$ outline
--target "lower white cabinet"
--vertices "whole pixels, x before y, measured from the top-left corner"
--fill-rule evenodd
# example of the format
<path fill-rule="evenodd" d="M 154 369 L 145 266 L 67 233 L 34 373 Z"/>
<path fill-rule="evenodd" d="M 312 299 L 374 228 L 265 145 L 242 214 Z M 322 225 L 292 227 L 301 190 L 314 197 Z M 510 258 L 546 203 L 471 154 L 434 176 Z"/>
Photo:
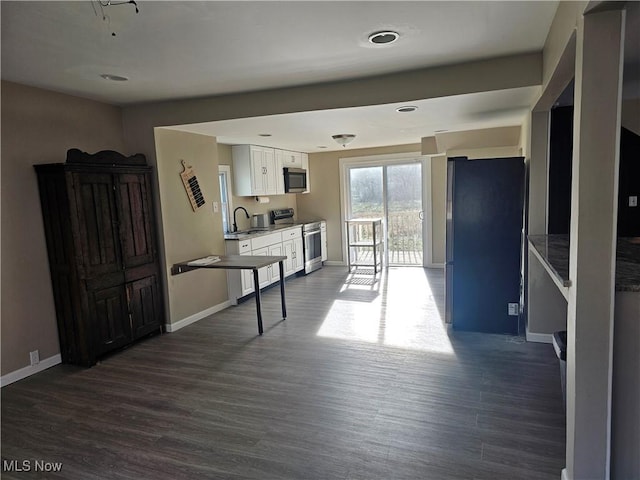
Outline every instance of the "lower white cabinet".
<path fill-rule="evenodd" d="M 254 292 L 253 273 L 251 270 L 227 270 L 228 295 L 233 304 L 237 303 L 236 299 Z M 252 255 L 250 239 L 242 241 L 226 241 L 226 254 L 231 255 Z"/>
<path fill-rule="evenodd" d="M 225 242 L 227 255 L 286 256 L 287 258 L 284 262 L 285 277 L 304 269 L 303 245 L 301 228 L 299 226 L 245 240 L 229 240 Z M 254 292 L 253 272 L 249 270 L 228 270 L 227 276 L 229 299 L 233 304 L 237 304 L 238 299 Z M 261 289 L 276 282 L 280 279 L 278 263 L 258 269 L 259 285 Z"/>
<path fill-rule="evenodd" d="M 279 270 L 279 264 L 272 264 L 258 270 L 259 286 L 261 289 L 279 280 L 280 279 Z M 283 244 L 279 243 L 270 246 L 257 249 L 252 251 L 252 255 L 259 256 L 278 256 L 283 255 Z"/>
<path fill-rule="evenodd" d="M 322 221 L 321 224 L 321 259 L 323 262 L 327 260 L 328 257 L 327 252 L 327 240 L 326 221 Z"/>
<path fill-rule="evenodd" d="M 288 276 L 301 270 L 304 268 L 304 258 L 302 233 L 300 228 L 283 231 L 283 255 L 287 255 L 287 259 L 284 263 L 285 276 Z"/>

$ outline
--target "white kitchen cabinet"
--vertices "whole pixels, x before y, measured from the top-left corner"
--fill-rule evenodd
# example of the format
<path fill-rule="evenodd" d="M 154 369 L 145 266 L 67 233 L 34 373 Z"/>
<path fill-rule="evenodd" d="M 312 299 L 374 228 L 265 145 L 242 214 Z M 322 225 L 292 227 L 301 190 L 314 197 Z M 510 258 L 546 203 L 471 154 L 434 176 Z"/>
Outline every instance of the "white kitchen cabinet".
<path fill-rule="evenodd" d="M 297 272 L 304 268 L 304 259 L 302 233 L 300 228 L 294 228 L 286 231 L 282 233 L 283 241 L 283 255 L 287 255 L 287 259 L 284 263 L 285 276 L 288 276 Z"/>
<path fill-rule="evenodd" d="M 327 260 L 328 256 L 327 255 L 328 250 L 327 243 L 327 238 L 326 221 L 322 221 L 321 224 L 321 259 L 323 262 Z"/>
<path fill-rule="evenodd" d="M 301 161 L 302 167 L 306 172 L 306 181 L 307 189 L 303 192 L 301 193 L 305 194 L 310 192 L 310 182 L 309 167 L 308 154 L 306 153 L 301 153 Z"/>
<path fill-rule="evenodd" d="M 228 292 L 230 300 L 235 304 L 238 298 L 248 295 L 254 291 L 253 272 L 250 270 L 228 270 L 227 274 Z M 229 255 L 252 255 L 250 239 L 243 241 L 229 241 L 225 242 L 226 246 L 226 253 Z"/>
<path fill-rule="evenodd" d="M 282 158 L 283 166 L 289 168 L 289 167 L 294 168 L 303 168 L 302 158 L 303 154 L 300 152 L 296 152 L 284 150 L 280 150 Z"/>
<path fill-rule="evenodd" d="M 261 235 L 243 240 L 226 240 L 226 253 L 230 255 L 253 255 L 276 256 L 288 256 L 284 263 L 285 277 L 302 270 L 304 266 L 302 231 L 300 226 L 296 226 L 265 235 Z M 237 304 L 238 299 L 254 292 L 253 274 L 252 270 L 229 270 L 227 274 L 229 298 L 233 304 Z M 276 282 L 280 279 L 278 263 L 258 270 L 259 285 L 261 289 Z"/>
<path fill-rule="evenodd" d="M 274 149 L 274 157 L 276 177 L 276 194 L 281 195 L 285 194 L 284 176 L 283 172 L 284 164 L 284 150 Z"/>
<path fill-rule="evenodd" d="M 279 280 L 280 279 L 279 270 L 279 264 L 272 264 L 258 270 L 259 286 L 261 289 Z M 279 256 L 283 255 L 283 243 L 279 243 L 267 247 L 263 247 L 252 251 L 252 255 L 259 256 Z"/>
<path fill-rule="evenodd" d="M 279 182 L 282 172 L 276 166 L 276 161 L 273 148 L 251 145 L 237 145 L 232 147 L 233 167 L 235 195 L 242 196 L 274 195 L 278 194 Z M 284 186 L 282 183 L 282 192 L 284 192 Z"/>

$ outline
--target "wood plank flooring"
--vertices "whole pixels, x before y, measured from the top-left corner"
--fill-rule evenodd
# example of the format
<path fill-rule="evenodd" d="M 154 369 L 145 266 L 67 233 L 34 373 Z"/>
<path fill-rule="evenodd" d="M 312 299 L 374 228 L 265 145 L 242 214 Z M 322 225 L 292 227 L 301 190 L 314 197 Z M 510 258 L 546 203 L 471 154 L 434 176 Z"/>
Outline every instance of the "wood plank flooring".
<path fill-rule="evenodd" d="M 90 370 L 60 365 L 2 389 L 2 460 L 30 461 L 30 472 L 2 472 L 2 478 L 117 479 L 387 479 L 558 479 L 564 465 L 565 431 L 558 363 L 551 345 L 525 343 L 517 337 L 449 331 L 443 324 L 443 271 L 418 268 L 391 268 L 379 277 L 347 275 L 345 267 L 326 267 L 310 275 L 287 281 L 288 320 L 280 320 L 279 288 L 263 294 L 265 334 L 257 337 L 254 301 L 228 309 L 174 333 L 151 338 L 106 359 Z M 63 463 L 60 473 L 34 472 L 35 460 Z"/>

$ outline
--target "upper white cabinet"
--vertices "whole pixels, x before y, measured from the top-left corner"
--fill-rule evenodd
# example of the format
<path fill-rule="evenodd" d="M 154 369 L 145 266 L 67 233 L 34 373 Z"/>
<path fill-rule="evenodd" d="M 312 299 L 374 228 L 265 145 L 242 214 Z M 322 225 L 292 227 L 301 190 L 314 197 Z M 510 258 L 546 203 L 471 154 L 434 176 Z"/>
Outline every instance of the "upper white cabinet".
<path fill-rule="evenodd" d="M 232 147 L 235 195 L 242 196 L 276 195 L 284 192 L 284 188 L 282 172 L 282 167 L 278 168 L 273 148 L 250 145 L 238 145 Z"/>
<path fill-rule="evenodd" d="M 283 167 L 301 168 L 303 167 L 302 160 L 302 152 L 295 152 L 283 150 L 279 150 L 281 153 L 283 161 Z"/>
<path fill-rule="evenodd" d="M 276 195 L 281 195 L 285 194 L 284 178 L 283 174 L 284 162 L 284 157 L 283 155 L 284 151 L 278 149 L 274 149 L 275 167 L 277 177 L 276 180 Z"/>
<path fill-rule="evenodd" d="M 306 172 L 306 181 L 307 189 L 303 192 L 301 193 L 309 193 L 310 191 L 310 184 L 308 154 L 306 153 L 301 153 L 301 161 L 302 167 Z"/>

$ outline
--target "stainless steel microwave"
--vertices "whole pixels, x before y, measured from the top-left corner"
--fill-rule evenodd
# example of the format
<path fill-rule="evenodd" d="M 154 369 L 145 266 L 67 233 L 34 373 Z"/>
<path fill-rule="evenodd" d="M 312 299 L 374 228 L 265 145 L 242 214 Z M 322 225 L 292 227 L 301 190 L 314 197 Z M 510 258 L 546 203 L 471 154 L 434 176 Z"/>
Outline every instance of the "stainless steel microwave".
<path fill-rule="evenodd" d="M 285 193 L 301 193 L 307 191 L 307 178 L 305 169 L 295 168 L 283 168 L 284 176 Z"/>

